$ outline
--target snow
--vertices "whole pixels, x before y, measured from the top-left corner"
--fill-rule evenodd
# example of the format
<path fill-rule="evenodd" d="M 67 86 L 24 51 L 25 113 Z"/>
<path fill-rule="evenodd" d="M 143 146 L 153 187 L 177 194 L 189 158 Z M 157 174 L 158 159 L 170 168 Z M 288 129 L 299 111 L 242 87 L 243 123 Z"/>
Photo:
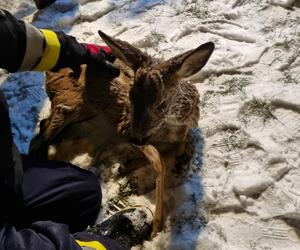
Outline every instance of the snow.
<path fill-rule="evenodd" d="M 115 0 L 59 0 L 49 8 L 38 12 L 29 0 L 3 1 L 0 5 L 9 9 L 19 17 L 31 21 L 39 27 L 63 30 L 85 42 L 103 43 L 96 33 L 98 29 L 139 46 L 150 54 L 159 57 L 168 58 L 212 40 L 217 46 L 211 58 L 203 70 L 190 78 L 191 83 L 196 85 L 201 95 L 201 117 L 199 121 L 199 130 L 193 133 L 198 139 L 197 149 L 198 153 L 194 160 L 193 166 L 194 171 L 184 184 L 167 191 L 166 206 L 170 212 L 166 220 L 164 230 L 154 239 L 134 249 L 155 249 L 240 250 L 249 249 L 268 250 L 292 250 L 300 249 L 299 227 L 300 213 L 300 63 L 299 55 L 300 29 L 300 1 L 283 0 L 261 1 L 235 0 L 179 0 L 175 1 Z M 22 152 L 26 152 L 40 112 L 44 116 L 48 106 L 43 87 L 44 78 L 42 73 L 22 73 L 7 75 L 1 73 L 0 78 L 9 103 L 15 139 Z M 122 185 L 122 180 L 102 182 L 104 203 L 118 194 L 119 186 Z M 154 210 L 154 192 L 140 196 L 132 195 L 127 202 L 131 205 L 144 205 Z M 92 160 L 86 155 L 80 155 L 73 161 L 85 167 Z M 102 210 L 99 221 L 106 216 Z"/>
<path fill-rule="evenodd" d="M 245 196 L 250 196 L 261 193 L 265 190 L 273 183 L 273 179 L 266 175 L 252 174 L 250 172 L 249 176 L 248 173 L 242 172 L 242 176 L 237 177 L 232 179 L 233 184 L 234 182 L 233 186 L 232 191 L 241 196 L 240 198 L 243 199 L 247 197 Z"/>
<path fill-rule="evenodd" d="M 14 136 L 14 139 L 19 148 L 21 152 L 27 152 L 30 141 L 34 134 L 34 130 L 39 116 L 39 112 L 43 105 L 46 95 L 43 84 L 44 78 L 44 73 L 39 73 L 26 72 L 22 73 L 11 74 L 0 84 L 5 93 L 5 95 L 9 104 L 9 110 L 12 122 L 12 128 Z"/>

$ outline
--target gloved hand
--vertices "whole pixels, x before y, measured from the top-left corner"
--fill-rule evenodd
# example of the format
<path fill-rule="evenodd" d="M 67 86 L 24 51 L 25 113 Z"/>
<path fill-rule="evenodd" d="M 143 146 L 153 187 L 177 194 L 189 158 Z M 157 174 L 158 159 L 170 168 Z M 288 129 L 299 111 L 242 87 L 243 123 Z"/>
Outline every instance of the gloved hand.
<path fill-rule="evenodd" d="M 78 43 L 74 37 L 67 35 L 62 32 L 56 32 L 57 36 L 61 46 L 59 58 L 57 63 L 54 68 L 50 69 L 53 71 L 57 71 L 62 68 L 69 67 L 75 71 L 79 68 L 81 64 L 85 64 L 92 65 L 99 67 L 99 69 L 107 70 L 109 72 L 115 77 L 119 76 L 120 72 L 119 68 L 116 67 L 112 64 L 113 58 L 111 54 L 111 50 L 107 47 L 90 44 Z"/>
<path fill-rule="evenodd" d="M 105 55 L 105 59 L 112 63 L 115 59 L 115 56 L 112 55 L 112 51 L 110 47 L 106 46 L 101 46 L 93 44 L 87 43 L 80 43 L 85 46 L 88 51 L 92 54 L 94 54 L 94 55 L 99 53 L 103 54 L 104 57 Z"/>
<path fill-rule="evenodd" d="M 111 49 L 107 46 L 101 46 L 93 44 L 82 43 L 81 45 L 83 45 L 86 49 L 88 51 L 87 60 L 86 64 L 92 64 L 96 65 L 98 64 L 103 66 L 109 71 L 116 77 L 120 75 L 120 69 L 116 67 L 112 64 L 115 59 L 115 58 L 112 54 Z"/>

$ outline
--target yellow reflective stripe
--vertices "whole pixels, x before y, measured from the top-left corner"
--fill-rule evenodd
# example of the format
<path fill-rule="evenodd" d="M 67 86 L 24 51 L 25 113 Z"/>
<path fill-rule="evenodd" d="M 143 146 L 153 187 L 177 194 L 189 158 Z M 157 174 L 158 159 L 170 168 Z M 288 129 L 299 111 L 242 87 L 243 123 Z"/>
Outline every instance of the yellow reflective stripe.
<path fill-rule="evenodd" d="M 57 36 L 55 32 L 48 30 L 41 29 L 40 31 L 43 33 L 46 43 L 46 47 L 43 54 L 42 58 L 38 64 L 33 70 L 38 71 L 43 71 L 52 69 L 56 64 L 59 58 L 60 52 L 60 47 L 61 49 L 60 43 Z"/>
<path fill-rule="evenodd" d="M 107 248 L 99 242 L 97 241 L 93 241 L 85 242 L 78 240 L 75 241 L 82 247 L 87 247 L 97 250 L 107 250 Z"/>

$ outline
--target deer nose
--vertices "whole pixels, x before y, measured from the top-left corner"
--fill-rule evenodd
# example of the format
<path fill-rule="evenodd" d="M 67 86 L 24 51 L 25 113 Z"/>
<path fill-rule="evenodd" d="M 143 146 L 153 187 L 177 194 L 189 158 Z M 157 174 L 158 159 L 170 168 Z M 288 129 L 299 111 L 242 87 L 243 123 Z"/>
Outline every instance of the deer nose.
<path fill-rule="evenodd" d="M 134 136 L 133 136 L 129 139 L 130 143 L 140 146 L 145 145 L 148 141 L 150 137 L 138 135 L 138 136 L 136 135 Z"/>

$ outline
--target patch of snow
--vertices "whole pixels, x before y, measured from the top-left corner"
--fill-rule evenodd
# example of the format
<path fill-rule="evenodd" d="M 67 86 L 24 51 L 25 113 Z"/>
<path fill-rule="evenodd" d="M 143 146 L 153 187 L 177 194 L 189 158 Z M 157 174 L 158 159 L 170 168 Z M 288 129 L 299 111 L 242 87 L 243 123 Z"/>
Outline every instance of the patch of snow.
<path fill-rule="evenodd" d="M 200 1 L 193 0 L 167 1 L 76 0 L 61 0 L 44 10 L 33 13 L 33 3 L 21 1 L 1 1 L 0 6 L 5 7 L 28 20 L 32 19 L 37 27 L 61 29 L 76 37 L 83 42 L 103 43 L 97 33 L 98 28 L 111 35 L 143 47 L 149 54 L 166 59 L 197 47 L 203 43 L 212 41 L 216 44 L 216 48 L 210 60 L 202 71 L 190 78 L 191 84 L 195 84 L 201 95 L 201 115 L 199 126 L 204 139 L 198 138 L 197 151 L 191 176 L 183 185 L 167 191 L 166 206 L 171 210 L 166 219 L 164 230 L 154 239 L 134 249 L 151 249 L 244 250 L 249 249 L 296 250 L 300 248 L 299 227 L 300 215 L 299 211 L 300 197 L 300 115 L 299 111 L 300 89 L 300 63 L 299 59 L 300 27 L 299 22 L 300 10 L 297 1 L 288 0 L 260 1 L 236 0 Z M 22 152 L 26 152 L 41 108 L 43 116 L 49 105 L 43 87 L 44 76 L 40 73 L 19 73 L 11 75 L 2 74 L 0 78 L 9 103 L 15 139 Z M 120 186 L 126 183 L 125 179 L 117 181 L 102 182 L 104 207 L 113 198 L 118 196 Z M 155 194 L 152 192 L 142 196 L 130 195 L 128 205 L 145 205 L 153 211 Z M 88 161 L 88 157 L 80 156 L 77 163 L 81 165 Z M 98 221 L 108 216 L 103 209 Z M 245 112 L 241 108 L 250 103 L 250 108 Z M 147 47 L 142 43 L 152 38 Z"/>
<path fill-rule="evenodd" d="M 249 174 L 242 172 L 242 176 L 238 176 L 236 177 L 231 181 L 235 184 L 233 184 L 233 191 L 237 194 L 242 196 L 245 195 L 244 200 L 243 197 L 240 197 L 241 201 L 243 200 L 246 201 L 246 196 L 250 196 L 251 197 L 253 195 L 262 193 L 265 190 L 272 184 L 274 183 L 274 180 L 270 177 L 266 175 L 258 174 Z"/>

